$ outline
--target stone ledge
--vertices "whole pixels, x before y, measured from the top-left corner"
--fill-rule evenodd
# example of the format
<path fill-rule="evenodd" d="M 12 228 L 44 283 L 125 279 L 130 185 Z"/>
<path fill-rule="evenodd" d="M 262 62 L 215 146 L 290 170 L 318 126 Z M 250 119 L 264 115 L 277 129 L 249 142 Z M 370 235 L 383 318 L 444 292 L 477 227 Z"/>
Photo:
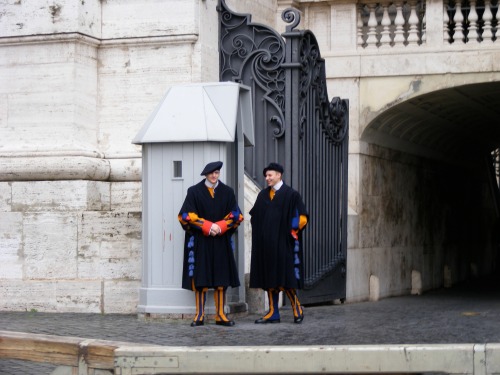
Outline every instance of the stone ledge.
<path fill-rule="evenodd" d="M 3 344 L 0 353 L 2 359 L 18 359 L 57 364 L 65 367 L 65 374 L 79 369 L 81 373 L 90 369 L 111 371 L 115 374 L 150 374 L 154 373 L 203 374 L 223 373 L 228 374 L 316 374 L 320 373 L 335 374 L 414 374 L 429 373 L 462 374 L 498 374 L 500 369 L 500 344 L 440 344 L 389 345 L 317 346 L 296 345 L 292 346 L 211 346 L 197 347 L 148 345 L 114 341 L 110 341 L 6 331 L 0 331 L 0 340 Z"/>
<path fill-rule="evenodd" d="M 0 46 L 5 45 L 16 45 L 39 44 L 70 42 L 78 42 L 98 47 L 111 47 L 123 45 L 141 45 L 139 46 L 149 45 L 186 44 L 184 43 L 195 44 L 198 40 L 198 34 L 166 35 L 154 36 L 102 39 L 76 32 L 60 33 L 37 35 L 18 36 L 0 37 Z"/>
<path fill-rule="evenodd" d="M 61 157 L 26 157 L 0 158 L 0 181 L 34 181 L 63 180 L 95 180 L 99 181 L 108 180 L 110 175 L 110 168 L 109 161 L 104 159 L 80 156 L 65 156 Z"/>
<path fill-rule="evenodd" d="M 211 374 L 215 373 L 234 374 L 314 374 L 322 373 L 331 374 L 390 374 L 433 373 L 462 374 L 496 374 L 500 348 L 499 344 L 453 344 L 443 345 L 365 345 L 343 346 L 243 346 L 175 347 L 137 347 L 119 347 L 114 352 L 115 373 L 126 374 L 149 373 L 170 373 Z M 169 365 L 171 359 L 175 359 L 175 366 Z"/>
<path fill-rule="evenodd" d="M 38 181 L 71 180 L 114 181 L 141 181 L 142 163 L 140 158 L 106 159 L 98 156 L 86 155 L 56 155 L 52 156 L 26 155 L 21 156 L 0 156 L 0 181 Z"/>

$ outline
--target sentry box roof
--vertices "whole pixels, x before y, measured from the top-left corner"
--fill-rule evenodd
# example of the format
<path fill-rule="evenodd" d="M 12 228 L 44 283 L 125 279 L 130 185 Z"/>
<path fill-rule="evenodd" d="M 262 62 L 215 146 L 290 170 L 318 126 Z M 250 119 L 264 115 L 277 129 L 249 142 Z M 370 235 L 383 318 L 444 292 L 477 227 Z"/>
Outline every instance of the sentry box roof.
<path fill-rule="evenodd" d="M 246 86 L 232 82 L 215 82 L 180 85 L 171 87 L 131 143 L 138 144 L 168 142 L 195 142 L 209 141 L 234 142 L 238 123 L 240 124 L 244 136 L 245 146 L 254 145 L 253 116 L 250 89 Z"/>

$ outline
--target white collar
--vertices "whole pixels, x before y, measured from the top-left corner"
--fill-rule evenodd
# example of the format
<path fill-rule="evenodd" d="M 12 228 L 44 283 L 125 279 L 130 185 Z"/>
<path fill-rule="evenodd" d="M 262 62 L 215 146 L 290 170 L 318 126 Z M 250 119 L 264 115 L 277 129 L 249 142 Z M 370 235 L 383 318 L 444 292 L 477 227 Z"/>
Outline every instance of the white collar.
<path fill-rule="evenodd" d="M 280 180 L 279 182 L 275 184 L 272 188 L 274 191 L 278 191 L 282 186 L 283 184 L 283 180 Z"/>
<path fill-rule="evenodd" d="M 205 181 L 205 185 L 209 188 L 215 189 L 218 185 L 219 184 L 219 180 L 216 180 L 218 181 L 214 184 L 216 185 L 212 185 L 206 178 Z"/>

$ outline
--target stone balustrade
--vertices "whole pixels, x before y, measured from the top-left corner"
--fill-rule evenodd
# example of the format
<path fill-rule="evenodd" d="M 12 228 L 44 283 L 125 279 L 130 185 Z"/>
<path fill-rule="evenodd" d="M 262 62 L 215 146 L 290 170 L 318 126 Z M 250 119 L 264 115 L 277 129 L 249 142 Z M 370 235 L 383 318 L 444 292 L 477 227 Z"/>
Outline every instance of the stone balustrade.
<path fill-rule="evenodd" d="M 408 1 L 384 2 L 363 2 L 357 5 L 357 48 L 368 49 L 402 48 L 416 46 L 424 47 L 428 45 L 428 23 L 433 22 L 432 32 L 441 33 L 443 45 L 483 44 L 488 46 L 496 42 L 498 23 L 498 2 L 493 3 L 489 0 L 446 0 L 439 5 L 421 0 L 412 0 Z M 439 22 L 441 27 L 439 32 Z"/>

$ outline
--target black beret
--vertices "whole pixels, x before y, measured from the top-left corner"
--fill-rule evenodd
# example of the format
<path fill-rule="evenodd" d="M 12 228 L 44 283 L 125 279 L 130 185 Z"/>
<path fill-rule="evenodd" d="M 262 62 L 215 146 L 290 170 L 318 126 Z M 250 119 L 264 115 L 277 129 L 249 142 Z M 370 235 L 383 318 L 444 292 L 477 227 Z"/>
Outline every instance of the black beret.
<path fill-rule="evenodd" d="M 267 171 L 271 170 L 276 171 L 282 174 L 283 174 L 284 171 L 283 166 L 277 163 L 271 162 L 268 166 L 264 168 L 263 173 L 264 177 L 265 176 Z"/>
<path fill-rule="evenodd" d="M 223 162 L 219 161 L 215 161 L 217 162 L 212 162 L 207 164 L 201 173 L 202 176 L 204 176 L 222 168 L 223 164 Z"/>

